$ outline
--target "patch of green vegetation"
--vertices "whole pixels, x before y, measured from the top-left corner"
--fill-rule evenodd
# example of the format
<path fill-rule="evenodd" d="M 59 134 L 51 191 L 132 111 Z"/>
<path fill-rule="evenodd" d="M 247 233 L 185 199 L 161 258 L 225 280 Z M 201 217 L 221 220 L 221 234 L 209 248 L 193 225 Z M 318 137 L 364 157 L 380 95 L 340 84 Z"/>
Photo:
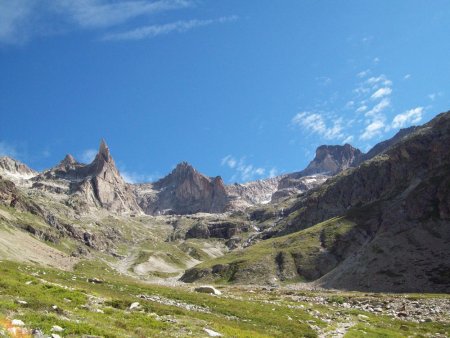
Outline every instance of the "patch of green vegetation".
<path fill-rule="evenodd" d="M 73 273 L 28 266 L 9 262 L 2 262 L 0 270 L 2 277 L 0 281 L 0 317 L 23 320 L 27 328 L 40 330 L 49 335 L 52 325 L 58 325 L 62 327 L 66 336 L 95 335 L 110 337 L 125 337 L 146 336 L 157 337 L 182 336 L 205 336 L 203 328 L 207 327 L 219 332 L 226 337 L 315 337 L 316 333 L 306 324 L 306 320 L 314 320 L 307 312 L 291 309 L 286 306 L 260 303 L 256 308 L 254 302 L 249 300 L 220 297 L 196 293 L 184 288 L 173 288 L 144 284 L 116 273 L 98 262 L 84 262 L 79 264 Z M 180 304 L 188 304 L 207 309 L 207 312 L 199 312 L 186 307 L 145 300 L 138 296 L 143 294 L 157 296 L 161 299 L 169 299 Z M 138 311 L 130 311 L 129 306 L 134 302 L 140 302 Z M 88 278 L 97 277 L 102 279 L 102 283 L 89 283 Z M 26 301 L 28 304 L 18 304 L 18 300 Z"/>
<path fill-rule="evenodd" d="M 236 280 L 236 270 L 247 270 L 253 272 L 239 276 L 247 278 L 257 277 L 267 273 L 288 280 L 308 279 L 317 274 L 316 269 L 320 258 L 332 251 L 334 246 L 355 227 L 355 223 L 343 217 L 331 219 L 304 230 L 291 234 L 266 240 L 242 250 L 237 250 L 218 258 L 200 263 L 194 269 L 212 269 L 218 272 L 217 280 L 223 282 L 230 282 Z M 224 268 L 220 266 L 227 266 L 231 268 Z"/>

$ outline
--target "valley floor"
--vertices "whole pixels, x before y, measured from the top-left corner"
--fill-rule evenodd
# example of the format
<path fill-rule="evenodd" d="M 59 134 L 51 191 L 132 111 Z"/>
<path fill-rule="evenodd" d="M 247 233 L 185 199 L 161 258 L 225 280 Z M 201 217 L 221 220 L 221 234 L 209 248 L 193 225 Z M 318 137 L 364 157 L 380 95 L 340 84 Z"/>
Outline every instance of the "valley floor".
<path fill-rule="evenodd" d="M 34 334 L 39 337 L 57 334 L 62 337 L 96 336 L 113 337 L 206 337 L 220 334 L 224 337 L 433 337 L 448 337 L 450 333 L 450 296 L 429 294 L 379 294 L 317 290 L 313 291 L 301 290 L 295 284 L 276 288 L 249 286 L 221 286 L 222 295 L 218 296 L 194 292 L 195 285 L 186 284 L 170 287 L 142 282 L 124 275 L 103 264 L 92 261 L 80 261 L 71 272 L 4 260 L 0 262 L 0 337 Z"/>

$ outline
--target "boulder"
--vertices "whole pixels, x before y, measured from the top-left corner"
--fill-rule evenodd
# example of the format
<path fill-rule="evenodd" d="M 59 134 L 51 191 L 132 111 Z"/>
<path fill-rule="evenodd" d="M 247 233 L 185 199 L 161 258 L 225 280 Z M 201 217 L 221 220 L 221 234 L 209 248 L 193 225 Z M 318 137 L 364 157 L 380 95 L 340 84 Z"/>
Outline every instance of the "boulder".
<path fill-rule="evenodd" d="M 205 293 L 217 295 L 221 295 L 223 293 L 212 286 L 201 286 L 194 289 L 195 291 L 201 293 Z"/>

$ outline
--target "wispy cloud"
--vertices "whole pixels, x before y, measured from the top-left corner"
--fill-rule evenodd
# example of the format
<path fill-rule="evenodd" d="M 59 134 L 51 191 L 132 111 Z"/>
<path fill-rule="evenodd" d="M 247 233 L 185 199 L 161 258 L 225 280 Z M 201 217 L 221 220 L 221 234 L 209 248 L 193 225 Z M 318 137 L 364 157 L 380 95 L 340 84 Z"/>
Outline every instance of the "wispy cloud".
<path fill-rule="evenodd" d="M 374 99 L 372 100 L 383 98 L 383 97 L 391 95 L 392 91 L 393 90 L 389 87 L 384 87 L 379 89 L 371 95 L 371 99 Z"/>
<path fill-rule="evenodd" d="M 91 163 L 94 159 L 97 153 L 97 150 L 93 149 L 87 149 L 83 151 L 80 157 L 80 160 L 84 163 Z"/>
<path fill-rule="evenodd" d="M 51 7 L 62 14 L 66 15 L 75 23 L 81 27 L 86 28 L 99 28 L 108 27 L 120 24 L 141 16 L 147 16 L 155 14 L 159 12 L 184 8 L 194 5 L 192 1 L 184 0 L 170 0 L 148 1 L 141 0 L 131 1 L 114 1 L 114 2 L 103 0 L 66 0 L 64 1 L 56 1 Z"/>
<path fill-rule="evenodd" d="M 371 139 L 376 136 L 381 134 L 385 126 L 384 122 L 380 120 L 375 120 L 368 125 L 367 125 L 364 131 L 360 136 L 360 139 L 364 140 L 368 140 Z"/>
<path fill-rule="evenodd" d="M 435 101 L 438 97 L 442 96 L 444 94 L 441 92 L 434 92 L 436 93 L 432 93 L 428 95 L 428 97 L 431 101 Z"/>
<path fill-rule="evenodd" d="M 417 123 L 421 121 L 423 116 L 424 111 L 424 107 L 418 107 L 408 110 L 401 114 L 396 115 L 393 120 L 392 123 L 392 127 L 395 128 L 403 128 L 409 125 L 412 125 Z"/>
<path fill-rule="evenodd" d="M 299 127 L 304 131 L 308 132 L 308 131 L 319 135 L 329 140 L 334 139 L 340 139 L 344 138 L 342 122 L 342 119 L 336 119 L 332 122 L 326 121 L 326 117 L 322 114 L 310 112 L 301 112 L 296 114 L 293 118 L 291 122 L 295 125 Z"/>
<path fill-rule="evenodd" d="M 154 25 L 146 26 L 124 32 L 107 34 L 101 39 L 106 41 L 129 40 L 135 40 L 148 39 L 175 32 L 180 33 L 199 27 L 206 26 L 213 24 L 231 22 L 237 20 L 238 16 L 229 16 L 227 17 L 223 17 L 216 19 L 199 20 L 195 19 L 186 21 L 180 21 L 159 25 Z"/>
<path fill-rule="evenodd" d="M 148 174 L 150 175 L 138 173 L 133 171 L 128 171 L 122 170 L 121 169 L 120 174 L 124 180 L 128 183 L 132 184 L 141 183 L 145 183 L 154 182 L 159 179 L 162 176 L 158 174 Z"/>
<path fill-rule="evenodd" d="M 101 40 L 135 40 L 152 37 L 173 32 L 184 32 L 197 27 L 206 26 L 216 23 L 223 23 L 236 20 L 237 16 L 220 17 L 216 19 L 188 20 L 142 26 L 142 21 L 149 18 L 154 22 L 158 15 L 164 12 L 197 6 L 198 1 L 192 0 L 159 0 L 155 1 L 147 0 L 60 0 L 56 1 L 44 0 L 40 1 L 32 0 L 0 0 L 0 43 L 7 44 L 21 44 L 35 37 L 66 33 L 77 30 L 88 30 L 101 32 L 102 36 Z M 128 30 L 120 32 L 112 32 L 111 29 L 123 29 L 127 26 Z M 139 22 L 140 26 L 132 29 L 130 27 Z"/>
<path fill-rule="evenodd" d="M 236 167 L 237 163 L 236 159 L 230 155 L 228 155 L 223 158 L 222 157 L 221 164 L 222 166 L 226 165 L 232 169 Z"/>
<path fill-rule="evenodd" d="M 273 178 L 278 172 L 276 168 L 272 168 L 268 170 L 265 168 L 253 165 L 248 163 L 246 157 L 241 157 L 239 160 L 235 157 L 231 155 L 228 155 L 221 159 L 221 165 L 230 168 L 235 172 L 231 178 L 231 181 L 238 181 L 245 182 L 250 181 L 256 179 L 260 179 L 268 176 Z"/>
<path fill-rule="evenodd" d="M 365 125 L 359 137 L 360 140 L 366 141 L 382 135 L 386 130 L 387 127 L 386 122 L 386 112 L 391 108 L 391 99 L 393 82 L 386 75 L 382 74 L 377 76 L 373 76 L 363 81 L 354 91 L 357 96 L 358 103 L 355 112 L 358 114 L 364 114 L 363 124 Z M 359 78 L 361 77 L 357 74 Z"/>

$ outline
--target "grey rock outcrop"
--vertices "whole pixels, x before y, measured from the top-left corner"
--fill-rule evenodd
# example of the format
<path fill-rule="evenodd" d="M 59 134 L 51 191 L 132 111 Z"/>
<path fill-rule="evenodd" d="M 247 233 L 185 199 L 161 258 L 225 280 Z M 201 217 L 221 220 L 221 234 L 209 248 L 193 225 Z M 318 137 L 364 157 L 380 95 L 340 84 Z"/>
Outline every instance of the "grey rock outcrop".
<path fill-rule="evenodd" d="M 250 206 L 269 203 L 272 199 L 272 195 L 276 192 L 280 181 L 285 176 L 278 176 L 270 178 L 239 184 L 241 183 L 234 183 L 225 187 L 227 193 L 230 198 L 230 202 L 234 210 L 244 209 Z"/>
<path fill-rule="evenodd" d="M 450 147 L 450 111 L 439 115 L 428 123 L 415 129 L 386 148 L 377 156 L 330 178 L 321 186 L 291 200 L 291 205 L 281 216 L 268 213 L 269 218 L 261 221 L 277 224 L 266 233 L 268 237 L 276 237 L 266 246 L 262 240 L 257 256 L 252 254 L 253 247 L 246 248 L 235 260 L 205 268 L 192 268 L 183 275 L 183 281 L 207 280 L 233 272 L 233 282 L 248 283 L 256 275 L 259 281 L 274 277 L 286 279 L 304 278 L 325 287 L 343 289 L 400 292 L 450 292 L 450 265 L 448 259 L 450 252 Z M 267 249 L 265 256 L 262 247 Z M 315 241 L 317 246 L 311 245 Z M 245 250 L 250 252 L 247 256 Z"/>
<path fill-rule="evenodd" d="M 135 190 L 139 204 L 146 214 L 190 214 L 199 212 L 216 213 L 220 213 L 227 210 L 229 199 L 222 178 L 219 176 L 212 178 L 206 176 L 200 173 L 186 162 L 182 162 L 167 176 L 152 184 L 136 185 Z"/>
<path fill-rule="evenodd" d="M 26 165 L 19 161 L 9 157 L 5 156 L 0 158 L 0 174 L 6 178 L 12 181 L 16 184 L 22 186 L 26 186 L 30 184 L 29 181 L 32 177 L 36 176 L 38 173 L 30 168 Z"/>
<path fill-rule="evenodd" d="M 317 148 L 315 157 L 304 170 L 286 175 L 280 180 L 276 191 L 272 197 L 272 202 L 278 202 L 283 199 L 290 196 L 304 193 L 323 184 L 328 178 L 351 167 L 358 165 L 361 162 L 363 154 L 359 149 L 355 148 L 349 144 L 343 145 L 323 145 Z"/>
<path fill-rule="evenodd" d="M 100 144 L 99 150 L 93 162 L 87 165 L 77 162 L 72 155 L 68 155 L 56 166 L 40 174 L 34 178 L 33 188 L 36 189 L 59 195 L 66 195 L 70 196 L 69 202 L 75 206 L 80 206 L 80 210 L 87 210 L 90 208 L 103 208 L 116 213 L 139 213 L 141 210 L 137 203 L 132 189 L 123 179 L 117 169 L 106 142 L 103 139 Z"/>

